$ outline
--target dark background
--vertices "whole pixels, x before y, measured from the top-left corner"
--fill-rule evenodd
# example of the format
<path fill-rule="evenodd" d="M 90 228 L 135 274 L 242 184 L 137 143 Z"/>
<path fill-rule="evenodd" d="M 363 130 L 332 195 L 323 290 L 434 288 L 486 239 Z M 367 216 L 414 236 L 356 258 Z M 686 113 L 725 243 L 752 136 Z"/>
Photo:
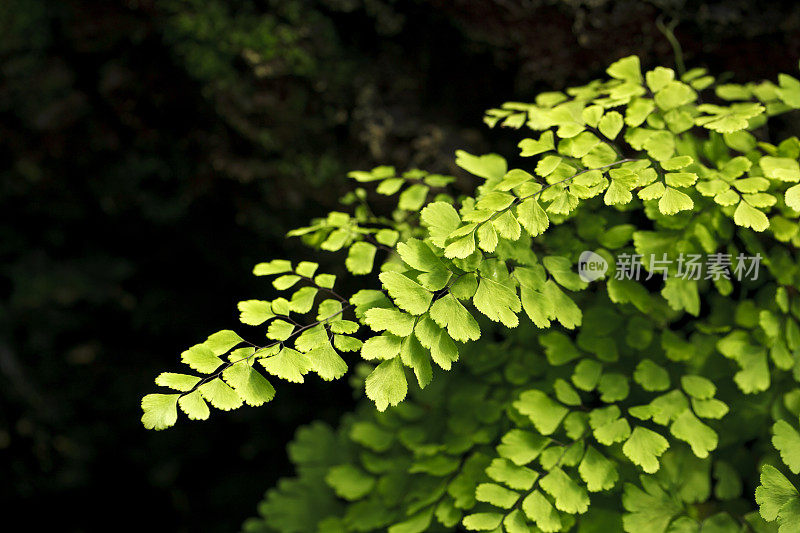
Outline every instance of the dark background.
<path fill-rule="evenodd" d="M 354 401 L 347 383 L 280 385 L 277 399 L 267 407 L 214 414 L 206 424 L 182 421 L 168 432 L 146 432 L 139 423 L 141 396 L 154 390 L 154 375 L 176 367 L 180 352 L 218 329 L 236 326 L 238 300 L 270 296 L 268 284 L 249 275 L 254 262 L 277 257 L 319 259 L 329 271 L 340 272 L 342 257 L 317 256 L 283 233 L 331 210 L 348 185 L 345 171 L 387 164 L 453 173 L 452 154 L 456 148 L 488 152 L 514 135 L 489 134 L 480 122 L 483 109 L 601 76 L 607 64 L 632 52 L 641 55 L 644 66 L 674 66 L 674 53 L 655 21 L 674 22 L 688 67 L 702 66 L 735 80 L 774 79 L 779 71 L 795 72 L 800 54 L 800 7 L 794 2 L 651 0 L 488 0 L 484 1 L 300 0 L 141 0 L 137 1 L 3 0 L 0 4 L 0 496 L 7 520 L 23 517 L 26 530 L 93 531 L 235 531 L 278 476 L 291 473 L 283 448 L 297 426 L 319 417 L 333 423 Z"/>

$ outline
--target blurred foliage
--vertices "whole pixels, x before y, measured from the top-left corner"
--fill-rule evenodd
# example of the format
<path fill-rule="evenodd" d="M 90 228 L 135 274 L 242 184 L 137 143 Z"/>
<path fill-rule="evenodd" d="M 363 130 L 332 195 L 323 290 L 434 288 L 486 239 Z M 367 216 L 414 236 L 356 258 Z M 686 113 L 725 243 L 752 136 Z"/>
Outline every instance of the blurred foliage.
<path fill-rule="evenodd" d="M 280 457 L 293 428 L 327 407 L 330 417 L 352 401 L 347 387 L 320 387 L 293 400 L 290 393 L 271 411 L 237 415 L 203 428 L 179 428 L 170 436 L 149 436 L 138 426 L 138 399 L 170 353 L 154 352 L 155 346 L 183 350 L 185 339 L 206 336 L 212 326 L 234 320 L 230 304 L 261 289 L 243 272 L 262 257 L 290 255 L 296 244 L 281 238 L 285 231 L 332 207 L 345 187 L 343 170 L 372 167 L 379 162 L 465 176 L 451 166 L 454 148 L 493 149 L 481 135 L 481 113 L 501 96 L 525 98 L 544 88 L 589 80 L 613 60 L 634 51 L 651 63 L 671 64 L 674 51 L 654 23 L 663 12 L 665 23 L 678 16 L 676 31 L 688 63 L 706 62 L 715 72 L 734 71 L 744 79 L 773 78 L 800 53 L 800 15 L 795 2 L 641 2 L 630 0 L 545 1 L 233 0 L 7 0 L 0 4 L 0 205 L 4 222 L 0 231 L 0 497 L 20 511 L 73 532 L 91 530 L 125 512 L 130 527 L 152 523 L 142 508 L 161 515 L 164 530 L 233 530 L 264 488 L 287 471 L 269 471 L 264 457 Z M 228 472 L 212 472 L 197 466 L 216 453 L 232 457 Z M 216 488 L 212 494 L 197 487 L 200 476 Z M 50 513 L 37 512 L 45 500 Z M 83 512 L 91 500 L 95 513 Z"/>

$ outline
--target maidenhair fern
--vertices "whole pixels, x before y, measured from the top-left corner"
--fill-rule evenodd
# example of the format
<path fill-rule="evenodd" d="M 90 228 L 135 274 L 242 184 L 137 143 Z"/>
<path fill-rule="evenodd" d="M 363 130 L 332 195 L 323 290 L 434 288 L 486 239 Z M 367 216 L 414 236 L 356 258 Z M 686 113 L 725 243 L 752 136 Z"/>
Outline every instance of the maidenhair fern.
<path fill-rule="evenodd" d="M 452 196 L 452 177 L 384 167 L 349 174 L 355 181 L 397 201 L 394 212 L 376 216 L 361 185 L 343 199 L 344 208 L 291 233 L 313 248 L 341 253 L 348 272 L 365 277 L 364 288 L 347 298 L 335 290 L 335 276 L 319 272 L 317 263 L 276 260 L 256 265 L 253 274 L 269 278 L 276 291 L 275 299 L 240 301 L 241 321 L 256 344 L 227 329 L 182 353 L 184 372 L 160 374 L 156 385 L 173 390 L 144 397 L 144 426 L 160 430 L 176 423 L 179 409 L 190 419 L 208 419 L 211 407 L 224 410 L 269 402 L 281 380 L 300 383 L 312 372 L 327 381 L 349 375 L 368 398 L 334 430 L 320 423 L 301 429 L 288 450 L 298 473 L 270 490 L 246 531 L 411 533 L 460 529 L 499 532 L 800 532 L 800 272 L 797 249 L 800 244 L 800 141 L 795 137 L 772 141 L 766 126 L 770 117 L 800 108 L 800 81 L 782 74 L 778 83 L 719 84 L 701 68 L 677 78 L 672 69 L 659 67 L 642 74 L 638 57 L 627 57 L 608 67 L 609 80 L 538 95 L 534 103 L 509 103 L 486 112 L 486 124 L 534 131 L 519 142 L 520 168 L 510 168 L 503 156 L 457 153 L 456 164 L 480 180 L 473 196 Z M 578 261 L 599 268 L 590 275 L 577 274 Z"/>

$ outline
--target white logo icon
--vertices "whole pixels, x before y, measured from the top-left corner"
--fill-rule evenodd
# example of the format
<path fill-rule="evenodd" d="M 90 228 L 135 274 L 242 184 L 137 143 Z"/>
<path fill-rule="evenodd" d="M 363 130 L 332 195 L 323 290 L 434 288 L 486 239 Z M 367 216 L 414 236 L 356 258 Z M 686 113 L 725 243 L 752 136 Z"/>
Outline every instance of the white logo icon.
<path fill-rule="evenodd" d="M 594 281 L 604 276 L 608 269 L 608 263 L 603 257 L 591 251 L 583 251 L 579 258 L 578 265 L 578 273 L 580 278 L 585 281 L 588 282 Z"/>

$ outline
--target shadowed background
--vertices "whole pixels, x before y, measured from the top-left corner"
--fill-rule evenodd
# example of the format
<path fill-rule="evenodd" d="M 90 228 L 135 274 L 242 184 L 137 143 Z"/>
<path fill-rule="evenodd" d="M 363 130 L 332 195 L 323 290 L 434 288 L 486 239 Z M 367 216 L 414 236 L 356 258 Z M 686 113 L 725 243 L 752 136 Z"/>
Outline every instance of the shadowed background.
<path fill-rule="evenodd" d="M 181 351 L 219 329 L 237 325 L 236 301 L 269 296 L 268 284 L 249 275 L 254 263 L 280 257 L 321 260 L 329 272 L 341 272 L 342 256 L 317 256 L 282 235 L 335 207 L 337 198 L 348 189 L 345 171 L 387 164 L 461 175 L 451 162 L 455 148 L 513 153 L 515 134 L 495 135 L 490 145 L 480 118 L 484 108 L 600 77 L 606 65 L 624 55 L 639 54 L 645 67 L 675 65 L 675 53 L 656 22 L 673 23 L 687 67 L 706 66 L 715 74 L 746 82 L 796 70 L 800 50 L 800 7 L 794 2 L 655 0 L 416 0 L 141 0 L 137 1 L 6 0 L 0 4 L 0 347 L 0 500 L 32 530 L 236 531 L 277 477 L 290 473 L 284 447 L 298 425 L 320 418 L 333 423 L 354 401 L 347 384 L 280 385 L 277 398 L 266 407 L 214 414 L 208 423 L 182 422 L 168 432 L 146 432 L 139 423 L 141 395 L 151 391 L 155 374 L 174 367 Z"/>

